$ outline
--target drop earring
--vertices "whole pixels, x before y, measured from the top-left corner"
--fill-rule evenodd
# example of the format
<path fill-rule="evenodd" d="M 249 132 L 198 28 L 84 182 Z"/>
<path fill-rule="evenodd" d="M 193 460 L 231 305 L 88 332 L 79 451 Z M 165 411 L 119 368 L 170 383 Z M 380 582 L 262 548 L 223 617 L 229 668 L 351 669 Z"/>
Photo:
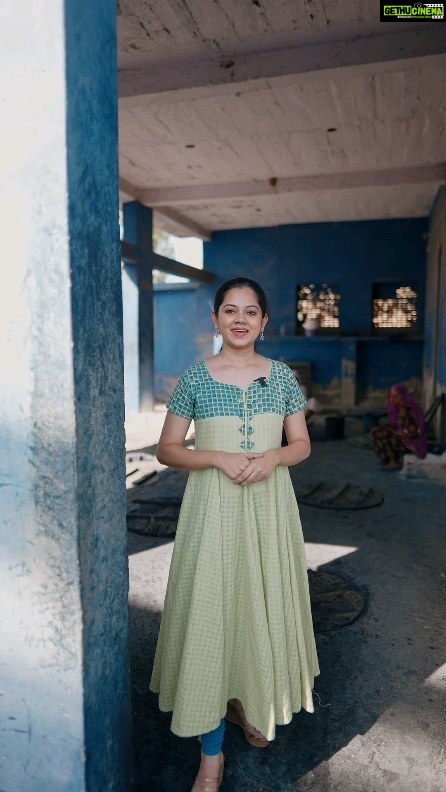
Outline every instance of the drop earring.
<path fill-rule="evenodd" d="M 215 326 L 214 329 L 214 335 L 216 338 L 220 336 L 220 330 L 218 326 Z"/>
<path fill-rule="evenodd" d="M 259 336 L 259 340 L 262 341 L 264 340 L 264 334 L 263 329 L 262 329 Z"/>

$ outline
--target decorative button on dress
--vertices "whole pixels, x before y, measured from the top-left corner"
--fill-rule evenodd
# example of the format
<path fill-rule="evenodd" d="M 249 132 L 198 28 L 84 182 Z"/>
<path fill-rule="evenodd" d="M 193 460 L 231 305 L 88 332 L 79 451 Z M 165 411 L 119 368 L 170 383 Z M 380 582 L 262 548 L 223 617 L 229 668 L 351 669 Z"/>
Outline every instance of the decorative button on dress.
<path fill-rule="evenodd" d="M 225 715 L 228 699 L 235 698 L 242 702 L 248 721 L 270 740 L 274 739 L 276 724 L 286 724 L 300 708 L 313 712 L 312 686 L 319 671 L 313 630 L 301 522 L 288 468 L 278 465 L 267 479 L 241 487 L 216 468 L 190 472 L 180 514 L 150 688 L 159 694 L 160 709 L 172 712 L 172 732 L 183 737 L 199 735 L 215 729 Z M 283 418 L 305 408 L 305 399 L 288 365 L 272 360 L 269 378 L 252 382 L 246 390 L 214 380 L 204 361 L 188 368 L 176 386 L 166 407 L 175 414 L 195 421 L 196 450 L 248 451 L 259 452 L 281 447 Z"/>

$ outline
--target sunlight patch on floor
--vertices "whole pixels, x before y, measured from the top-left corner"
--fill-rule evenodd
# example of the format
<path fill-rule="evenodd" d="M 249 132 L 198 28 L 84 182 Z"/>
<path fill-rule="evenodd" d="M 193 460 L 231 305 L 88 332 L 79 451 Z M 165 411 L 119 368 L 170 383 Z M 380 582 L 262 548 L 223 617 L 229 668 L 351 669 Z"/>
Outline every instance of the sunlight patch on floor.
<path fill-rule="evenodd" d="M 358 551 L 358 547 L 339 545 L 334 545 L 317 543 L 305 542 L 305 550 L 308 568 L 315 570 L 319 567 L 334 561 L 347 555 Z"/>
<path fill-rule="evenodd" d="M 426 679 L 423 684 L 424 685 L 430 687 L 438 688 L 445 692 L 446 690 L 446 663 L 441 666 L 429 676 Z"/>

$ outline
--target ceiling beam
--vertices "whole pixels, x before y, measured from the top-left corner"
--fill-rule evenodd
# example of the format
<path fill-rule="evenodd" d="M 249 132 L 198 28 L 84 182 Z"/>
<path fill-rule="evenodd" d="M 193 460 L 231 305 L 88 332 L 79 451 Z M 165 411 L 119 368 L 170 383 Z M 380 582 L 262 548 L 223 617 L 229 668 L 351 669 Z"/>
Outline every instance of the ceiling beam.
<path fill-rule="evenodd" d="M 370 187 L 435 182 L 442 183 L 446 181 L 446 164 L 411 167 L 340 173 L 326 173 L 309 176 L 291 177 L 196 185 L 145 189 L 139 191 L 139 200 L 146 205 L 154 208 L 163 207 L 162 212 L 170 205 L 225 199 L 271 195 L 283 193 L 308 192 L 363 187 Z"/>
<path fill-rule="evenodd" d="M 154 226 L 162 229 L 175 236 L 181 237 L 190 236 L 198 238 L 204 241 L 209 241 L 212 235 L 210 230 L 183 215 L 170 207 L 160 206 L 156 209 L 154 216 Z"/>
<path fill-rule="evenodd" d="M 124 202 L 134 201 L 132 200 L 140 201 L 139 192 L 140 194 L 140 189 L 124 178 L 120 176 L 119 181 L 119 187 L 120 197 L 122 196 L 126 199 Z"/>
<path fill-rule="evenodd" d="M 168 207 L 161 206 L 157 208 L 156 215 L 154 219 L 154 226 L 162 229 L 175 236 L 183 237 L 190 236 L 198 238 L 208 242 L 211 238 L 211 231 L 203 226 L 184 216 L 175 210 Z M 149 207 L 151 205 L 144 202 L 142 195 L 142 190 L 136 187 L 124 178 L 120 178 L 119 184 L 120 200 L 124 203 L 135 200 Z"/>
<path fill-rule="evenodd" d="M 146 254 L 135 244 L 122 240 L 121 243 L 121 256 L 124 262 L 139 264 L 143 262 L 149 263 L 152 268 L 197 281 L 201 283 L 213 283 L 215 280 L 215 274 L 208 270 L 204 269 L 200 269 L 187 265 L 151 251 Z"/>
<path fill-rule="evenodd" d="M 341 41 L 329 41 L 279 49 L 240 53 L 225 57 L 218 55 L 212 57 L 175 60 L 154 64 L 149 63 L 132 68 L 118 69 L 118 93 L 120 98 L 154 94 L 158 97 L 167 92 L 201 88 L 215 89 L 215 86 L 240 84 L 251 80 L 267 79 L 310 72 L 371 65 L 398 63 L 400 69 L 401 61 L 422 57 L 437 56 L 446 52 L 446 38 L 443 23 L 435 23 L 427 27 L 424 23 L 415 29 L 407 30 L 398 25 L 391 25 L 396 29 L 391 32 L 361 36 Z"/>
<path fill-rule="evenodd" d="M 152 266 L 157 269 L 204 283 L 214 283 L 216 278 L 214 273 L 205 269 L 198 269 L 193 267 L 171 259 L 156 253 L 152 253 Z"/>

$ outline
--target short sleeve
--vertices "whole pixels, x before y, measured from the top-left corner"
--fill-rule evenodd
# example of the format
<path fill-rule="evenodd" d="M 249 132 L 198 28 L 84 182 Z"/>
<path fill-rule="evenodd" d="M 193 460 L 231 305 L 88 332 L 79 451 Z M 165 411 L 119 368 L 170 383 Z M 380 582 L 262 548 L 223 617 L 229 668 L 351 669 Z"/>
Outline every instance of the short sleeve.
<path fill-rule="evenodd" d="M 284 365 L 285 377 L 285 386 L 286 403 L 285 416 L 290 416 L 302 410 L 307 406 L 307 402 L 303 393 L 292 371 L 288 366 Z"/>
<path fill-rule="evenodd" d="M 182 418 L 193 419 L 195 412 L 195 399 L 193 389 L 188 374 L 187 370 L 180 379 L 174 389 L 166 405 L 168 410 Z"/>

